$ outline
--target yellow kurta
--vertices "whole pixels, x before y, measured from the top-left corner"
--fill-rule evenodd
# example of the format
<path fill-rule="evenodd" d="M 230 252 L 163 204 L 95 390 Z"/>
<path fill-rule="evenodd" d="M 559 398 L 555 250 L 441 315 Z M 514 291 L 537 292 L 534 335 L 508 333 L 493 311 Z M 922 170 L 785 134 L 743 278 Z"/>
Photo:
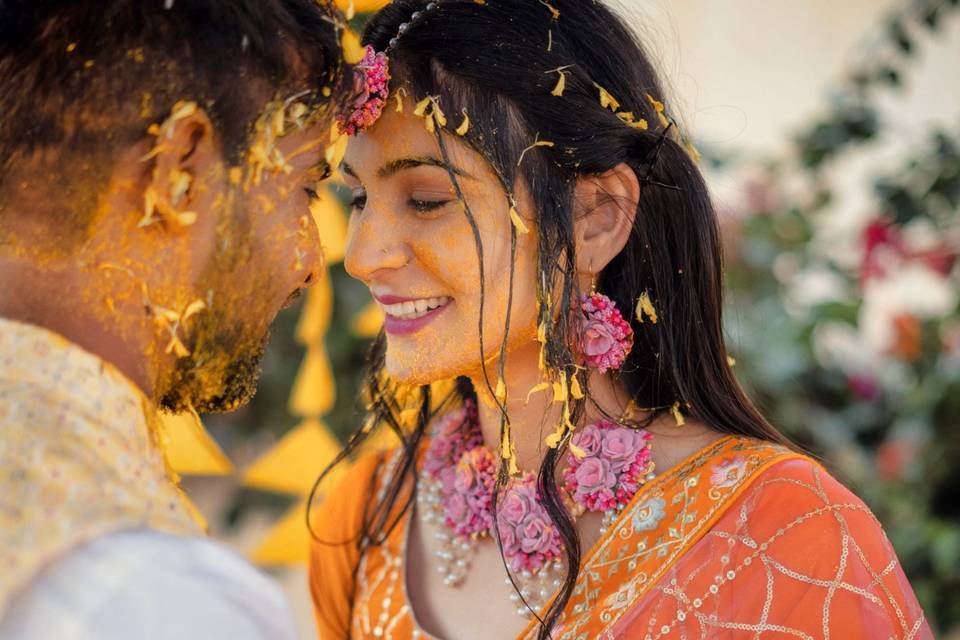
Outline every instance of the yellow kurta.
<path fill-rule="evenodd" d="M 145 528 L 182 535 L 202 535 L 189 504 L 171 480 L 157 440 L 155 411 L 135 385 L 107 363 L 56 334 L 32 325 L 0 319 L 0 616 L 13 595 L 28 584 L 48 563 L 75 547 L 100 536 L 125 529 Z"/>

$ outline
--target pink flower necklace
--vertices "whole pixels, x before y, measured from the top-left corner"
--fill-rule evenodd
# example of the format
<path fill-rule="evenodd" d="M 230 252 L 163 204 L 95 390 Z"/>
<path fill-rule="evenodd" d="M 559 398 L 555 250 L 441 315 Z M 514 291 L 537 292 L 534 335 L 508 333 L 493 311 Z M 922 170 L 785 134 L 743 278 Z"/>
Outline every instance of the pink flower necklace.
<path fill-rule="evenodd" d="M 462 408 L 442 416 L 435 422 L 421 472 L 418 506 L 423 521 L 437 529 L 439 569 L 447 586 L 455 587 L 461 583 L 469 571 L 471 558 L 479 539 L 494 535 L 493 494 L 497 462 L 495 455 L 483 442 L 475 404 L 468 400 Z M 645 430 L 628 428 L 607 420 L 601 420 L 576 431 L 571 440 L 573 453 L 568 453 L 561 483 L 568 507 L 575 517 L 587 511 L 604 513 L 602 532 L 606 531 L 644 483 L 653 478 L 650 442 L 654 437 Z M 520 587 L 520 594 L 511 591 L 510 598 L 518 604 L 517 613 L 527 616 L 531 611 L 520 601 L 521 597 L 535 609 L 543 607 L 560 585 L 565 565 L 563 543 L 542 503 L 535 473 L 525 472 L 509 481 L 499 497 L 496 525 L 505 558 L 512 577 Z"/>

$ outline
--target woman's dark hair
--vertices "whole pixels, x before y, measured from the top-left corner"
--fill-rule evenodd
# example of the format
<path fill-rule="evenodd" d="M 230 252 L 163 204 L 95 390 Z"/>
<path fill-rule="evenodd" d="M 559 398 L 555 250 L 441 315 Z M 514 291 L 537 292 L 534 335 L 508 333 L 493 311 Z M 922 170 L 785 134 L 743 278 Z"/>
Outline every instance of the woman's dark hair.
<path fill-rule="evenodd" d="M 383 52 L 403 24 L 410 22 L 389 53 L 393 91 L 403 86 L 415 101 L 432 95 L 454 129 L 464 109 L 472 122 L 463 140 L 486 158 L 502 181 L 505 197 L 513 204 L 513 190 L 520 180 L 527 186 L 537 211 L 522 212 L 535 218 L 539 236 L 539 321 L 545 330 L 544 356 L 548 372 L 557 377 L 577 375 L 576 356 L 571 350 L 573 326 L 565 312 L 579 296 L 575 269 L 573 188 L 580 177 L 604 173 L 625 162 L 639 176 L 641 194 L 632 233 L 623 251 L 599 274 L 598 290 L 612 298 L 621 309 L 631 310 L 645 292 L 657 310 L 658 322 L 631 320 L 635 336 L 634 348 L 617 376 L 637 407 L 650 410 L 641 427 L 668 410 L 681 411 L 720 432 L 789 444 L 754 407 L 738 383 L 729 365 L 722 328 L 722 257 L 718 220 L 691 148 L 679 136 L 654 68 L 640 43 L 623 21 L 600 2 L 584 0 L 488 0 L 440 0 L 436 9 L 424 12 L 427 0 L 394 0 L 370 21 L 363 40 Z M 415 454 L 438 403 L 427 386 L 419 390 L 417 419 L 414 427 L 402 425 L 398 414 L 410 410 L 408 398 L 396 398 L 396 386 L 382 375 L 384 335 L 373 346 L 367 387 L 373 421 L 354 435 L 334 465 L 355 449 L 377 423 L 396 432 L 403 443 L 397 470 L 387 482 L 384 500 L 369 506 L 357 543 L 362 547 L 381 544 L 411 503 L 416 491 Z M 569 571 L 559 593 L 541 621 L 540 637 L 546 639 L 572 594 L 581 561 L 580 540 L 553 478 L 570 436 L 568 431 L 558 447 L 549 449 L 538 475 L 545 506 L 563 538 Z M 583 414 L 585 399 L 569 400 L 572 423 Z M 468 380 L 458 380 L 455 393 L 465 399 L 475 393 Z M 443 155 L 452 136 L 435 132 Z M 497 485 L 499 491 L 508 475 L 502 463 Z M 535 140 L 551 141 L 553 145 L 531 147 Z M 566 77 L 563 91 L 556 90 L 561 73 Z M 483 248 L 477 235 L 477 252 L 482 265 Z M 503 412 L 502 429 L 509 429 L 509 417 Z M 411 23 L 414 11 L 424 13 Z M 475 229 L 471 211 L 464 209 Z"/>

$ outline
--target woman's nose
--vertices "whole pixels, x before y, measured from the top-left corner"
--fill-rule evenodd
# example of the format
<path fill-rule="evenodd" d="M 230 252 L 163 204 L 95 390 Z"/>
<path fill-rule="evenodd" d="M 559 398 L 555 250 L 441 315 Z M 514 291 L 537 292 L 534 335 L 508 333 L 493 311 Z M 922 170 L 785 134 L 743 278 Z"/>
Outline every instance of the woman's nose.
<path fill-rule="evenodd" d="M 364 211 L 350 218 L 344 264 L 346 271 L 353 277 L 366 283 L 376 278 L 378 272 L 396 270 L 406 265 L 410 258 L 408 246 L 403 229 L 391 215 L 375 211 L 368 206 Z"/>

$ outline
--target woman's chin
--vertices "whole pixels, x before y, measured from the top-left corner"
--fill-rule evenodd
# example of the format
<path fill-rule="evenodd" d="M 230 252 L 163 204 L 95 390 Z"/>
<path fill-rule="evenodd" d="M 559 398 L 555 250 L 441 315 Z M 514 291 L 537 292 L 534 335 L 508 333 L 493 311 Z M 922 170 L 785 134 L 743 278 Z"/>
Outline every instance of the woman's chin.
<path fill-rule="evenodd" d="M 384 370 L 390 378 L 402 384 L 413 386 L 425 385 L 444 380 L 448 380 L 464 374 L 464 371 L 457 367 L 446 366 L 425 354 L 392 353 L 388 346 L 384 366 Z"/>

